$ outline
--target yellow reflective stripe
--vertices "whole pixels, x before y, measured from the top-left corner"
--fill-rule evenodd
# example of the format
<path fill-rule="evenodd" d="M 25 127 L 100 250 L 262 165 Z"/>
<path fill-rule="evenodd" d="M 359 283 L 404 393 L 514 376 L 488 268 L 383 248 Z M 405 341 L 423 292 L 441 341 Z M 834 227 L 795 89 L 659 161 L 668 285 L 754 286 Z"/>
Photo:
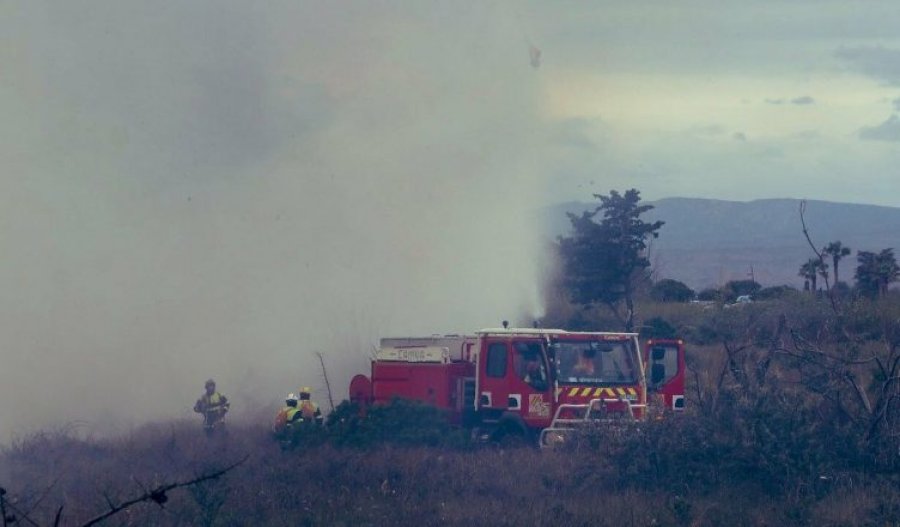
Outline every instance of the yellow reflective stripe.
<path fill-rule="evenodd" d="M 569 397 L 591 397 L 595 398 L 602 397 L 610 397 L 615 398 L 632 396 L 636 397 L 638 393 L 637 389 L 633 387 L 618 388 L 608 387 L 586 387 L 584 388 L 576 387 L 570 388 L 558 388 L 557 395 L 558 396 L 566 392 Z"/>

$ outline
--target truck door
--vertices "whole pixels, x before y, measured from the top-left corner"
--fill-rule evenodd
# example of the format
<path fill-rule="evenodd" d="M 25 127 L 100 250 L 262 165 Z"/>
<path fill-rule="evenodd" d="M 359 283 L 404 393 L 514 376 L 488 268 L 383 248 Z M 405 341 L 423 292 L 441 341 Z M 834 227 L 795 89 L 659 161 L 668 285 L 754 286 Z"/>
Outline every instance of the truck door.
<path fill-rule="evenodd" d="M 541 340 L 517 340 L 512 342 L 512 358 L 513 366 L 510 381 L 510 389 L 509 400 L 517 403 L 517 411 L 528 426 L 535 427 L 547 427 L 551 419 L 552 397 L 550 371 L 545 348 Z"/>
<path fill-rule="evenodd" d="M 478 393 L 479 409 L 505 411 L 509 408 L 509 386 L 507 378 L 510 372 L 511 359 L 508 340 L 485 338 L 482 342 L 482 346 L 479 359 L 478 386 Z"/>
<path fill-rule="evenodd" d="M 649 392 L 657 394 L 657 399 L 661 398 L 664 402 L 664 408 L 669 410 L 682 411 L 684 407 L 685 364 L 683 340 L 670 339 L 648 340 L 645 352 L 645 362 L 647 366 L 647 384 Z"/>

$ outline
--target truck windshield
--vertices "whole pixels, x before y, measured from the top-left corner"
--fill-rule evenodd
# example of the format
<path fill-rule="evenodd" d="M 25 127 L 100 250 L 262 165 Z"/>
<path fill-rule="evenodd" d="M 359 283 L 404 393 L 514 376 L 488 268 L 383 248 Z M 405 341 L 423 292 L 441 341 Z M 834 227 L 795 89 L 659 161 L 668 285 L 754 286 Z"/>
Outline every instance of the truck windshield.
<path fill-rule="evenodd" d="M 558 382 L 568 384 L 599 384 L 636 383 L 638 378 L 638 365 L 635 359 L 635 351 L 631 341 L 579 340 L 581 341 L 558 341 L 555 346 L 555 359 Z"/>

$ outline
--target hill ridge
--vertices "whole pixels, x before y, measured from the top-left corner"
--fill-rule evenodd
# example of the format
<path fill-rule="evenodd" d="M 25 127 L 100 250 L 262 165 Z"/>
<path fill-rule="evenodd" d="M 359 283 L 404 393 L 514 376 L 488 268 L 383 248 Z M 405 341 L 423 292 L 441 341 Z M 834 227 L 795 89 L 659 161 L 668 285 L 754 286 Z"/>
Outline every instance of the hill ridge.
<path fill-rule="evenodd" d="M 647 220 L 661 220 L 666 222 L 660 231 L 660 237 L 652 242 L 651 256 L 659 278 L 671 278 L 683 281 L 695 289 L 719 285 L 729 280 L 746 278 L 751 273 L 763 285 L 787 285 L 802 286 L 802 280 L 798 275 L 800 265 L 814 255 L 803 235 L 799 212 L 801 198 L 767 198 L 748 201 L 734 201 L 702 198 L 670 197 L 644 202 L 655 207 L 644 215 Z M 855 252 L 842 261 L 841 278 L 845 281 L 853 277 L 856 250 L 879 250 L 890 247 L 900 247 L 900 207 L 814 200 L 806 200 L 805 218 L 812 239 L 819 247 L 837 239 Z M 570 224 L 564 212 L 578 213 L 595 207 L 597 202 L 566 202 L 543 209 L 542 216 L 546 235 L 553 238 L 568 233 Z"/>

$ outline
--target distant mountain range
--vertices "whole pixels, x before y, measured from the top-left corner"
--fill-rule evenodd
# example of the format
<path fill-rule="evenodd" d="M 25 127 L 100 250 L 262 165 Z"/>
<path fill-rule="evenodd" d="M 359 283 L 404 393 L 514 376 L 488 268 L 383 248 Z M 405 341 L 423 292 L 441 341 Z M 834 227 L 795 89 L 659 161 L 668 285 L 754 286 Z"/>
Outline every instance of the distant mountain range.
<path fill-rule="evenodd" d="M 803 234 L 799 213 L 800 199 L 769 199 L 741 202 L 691 198 L 668 198 L 648 203 L 656 207 L 643 216 L 646 221 L 661 220 L 665 222 L 652 246 L 650 256 L 658 278 L 672 278 L 682 281 L 697 290 L 722 284 L 730 280 L 753 278 L 764 286 L 788 284 L 802 287 L 803 280 L 798 275 L 800 265 L 814 256 Z M 900 208 L 807 200 L 805 218 L 813 242 L 820 248 L 837 239 L 854 252 L 842 260 L 839 268 L 841 281 L 852 282 L 857 250 L 879 251 L 892 246 L 900 257 Z M 568 233 L 571 226 L 565 212 L 580 213 L 595 207 L 599 204 L 570 202 L 543 209 L 541 213 L 547 236 L 552 237 Z"/>

